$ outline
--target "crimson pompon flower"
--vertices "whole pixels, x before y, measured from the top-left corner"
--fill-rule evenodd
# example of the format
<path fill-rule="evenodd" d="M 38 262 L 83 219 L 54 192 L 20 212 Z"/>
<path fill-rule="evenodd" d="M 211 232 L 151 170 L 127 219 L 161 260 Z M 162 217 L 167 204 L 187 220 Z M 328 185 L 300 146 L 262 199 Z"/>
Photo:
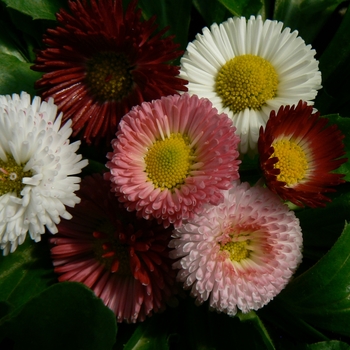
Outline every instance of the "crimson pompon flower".
<path fill-rule="evenodd" d="M 332 186 L 343 183 L 344 175 L 332 172 L 348 160 L 341 157 L 345 154 L 343 140 L 344 136 L 335 124 L 328 125 L 328 118 L 320 118 L 320 112 L 313 112 L 313 106 L 308 106 L 306 102 L 301 101 L 295 106 L 281 106 L 277 113 L 272 111 L 265 129 L 261 128 L 258 143 L 260 162 L 267 186 L 284 200 L 290 201 L 299 206 L 320 207 L 331 201 L 324 193 L 336 191 Z"/>
<path fill-rule="evenodd" d="M 129 211 L 136 210 L 138 216 L 148 219 L 155 218 L 166 227 L 172 224 L 179 226 L 183 220 L 191 218 L 195 212 L 200 211 L 203 204 L 208 203 L 217 204 L 224 198 L 219 190 L 232 188 L 232 181 L 239 179 L 238 167 L 240 163 L 238 149 L 239 138 L 235 133 L 235 128 L 226 114 L 219 114 L 208 99 L 200 99 L 194 95 L 190 96 L 186 93 L 180 96 L 176 95 L 163 97 L 150 103 L 146 102 L 134 108 L 121 120 L 116 137 L 112 142 L 113 151 L 107 154 L 109 161 L 106 166 L 111 170 L 106 175 L 111 180 L 112 190 Z"/>
<path fill-rule="evenodd" d="M 164 37 L 165 29 L 156 33 L 155 17 L 145 21 L 141 21 L 141 11 L 136 8 L 137 1 L 131 1 L 124 14 L 121 0 L 88 1 L 84 0 L 68 1 L 69 12 L 63 9 L 57 14 L 58 27 L 48 30 L 43 40 L 46 47 L 38 51 L 33 70 L 45 73 L 35 84 L 44 99 L 52 97 L 64 115 L 63 122 L 72 118 L 73 137 L 81 131 L 86 142 L 90 144 L 94 139 L 97 144 L 102 137 L 109 141 L 116 131 L 116 127 L 121 117 L 129 111 L 132 106 L 180 91 L 186 91 L 185 80 L 178 78 L 179 68 L 170 63 L 182 54 L 178 49 L 179 45 L 174 43 L 172 36 Z"/>
<path fill-rule="evenodd" d="M 163 228 L 154 221 L 147 221 L 143 219 L 137 219 L 134 214 L 126 211 L 120 204 L 114 194 L 110 192 L 110 183 L 102 179 L 102 175 L 97 174 L 83 178 L 79 194 L 82 202 L 70 211 L 73 217 L 70 221 L 65 220 L 60 223 L 58 227 L 59 232 L 50 241 L 52 245 L 51 254 L 55 268 L 55 272 L 59 274 L 59 281 L 74 281 L 83 283 L 94 291 L 116 315 L 118 323 L 124 321 L 131 323 L 143 320 L 154 312 L 162 311 L 168 303 L 176 302 L 174 295 L 176 293 L 175 272 L 171 267 L 171 261 L 168 255 L 169 250 L 167 246 L 170 239 L 171 231 Z"/>

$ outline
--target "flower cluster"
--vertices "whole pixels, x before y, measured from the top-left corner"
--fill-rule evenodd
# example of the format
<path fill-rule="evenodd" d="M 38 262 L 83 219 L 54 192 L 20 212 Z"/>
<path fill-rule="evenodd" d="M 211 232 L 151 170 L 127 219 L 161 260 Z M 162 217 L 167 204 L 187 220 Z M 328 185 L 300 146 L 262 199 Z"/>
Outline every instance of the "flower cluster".
<path fill-rule="evenodd" d="M 122 0 L 73 0 L 57 14 L 57 27 L 48 30 L 43 41 L 45 47 L 37 51 L 32 69 L 44 73 L 35 85 L 44 102 L 36 96 L 31 104 L 29 94 L 0 96 L 0 243 L 5 255 L 23 242 L 28 231 L 33 240 L 38 241 L 47 228 L 53 235 L 49 239 L 53 264 L 59 281 L 75 281 L 87 285 L 115 314 L 118 322 L 136 323 L 176 302 L 176 295 L 181 287 L 188 289 L 199 305 L 208 300 L 211 308 L 231 315 L 261 309 L 286 287 L 302 260 L 302 228 L 297 217 L 287 204 L 314 207 L 325 206 L 331 199 L 325 195 L 344 181 L 344 175 L 335 172 L 346 160 L 342 132 L 313 108 L 313 100 L 321 86 L 321 76 L 314 50 L 281 22 L 254 17 L 236 17 L 204 29 L 187 47 L 178 67 L 172 63 L 183 54 L 171 36 L 165 37 L 166 29 L 156 32 L 155 19 L 142 20 L 136 1 L 131 1 L 124 12 Z M 83 141 L 82 153 L 92 145 L 106 144 L 109 150 L 102 154 L 107 169 L 102 173 L 90 173 L 82 178 L 76 176 L 88 162 L 76 153 L 81 141 L 70 143 L 70 135 Z M 262 179 L 257 183 L 244 181 L 240 168 L 248 156 L 258 156 Z"/>

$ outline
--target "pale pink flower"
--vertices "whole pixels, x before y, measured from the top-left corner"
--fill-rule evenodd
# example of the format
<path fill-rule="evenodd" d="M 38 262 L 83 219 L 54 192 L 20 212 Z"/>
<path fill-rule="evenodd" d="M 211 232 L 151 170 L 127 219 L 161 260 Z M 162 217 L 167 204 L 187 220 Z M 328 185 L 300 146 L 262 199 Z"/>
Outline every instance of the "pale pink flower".
<path fill-rule="evenodd" d="M 196 215 L 192 220 L 188 221 L 174 231 L 169 247 L 175 249 L 169 253 L 171 257 L 177 260 L 172 267 L 179 269 L 177 279 L 184 283 L 184 289 L 191 289 L 191 295 L 196 298 L 196 302 L 200 304 L 209 299 L 210 308 L 235 316 L 238 308 L 244 313 L 261 308 L 277 295 L 286 285 L 301 261 L 302 234 L 299 222 L 294 213 L 285 205 L 281 203 L 277 195 L 266 188 L 258 186 L 250 187 L 248 183 L 243 183 L 228 191 L 224 191 L 225 201 L 217 206 L 206 206 L 200 215 Z"/>
<path fill-rule="evenodd" d="M 70 221 L 64 220 L 58 225 L 59 232 L 49 241 L 52 245 L 51 253 L 55 270 L 59 275 L 59 281 L 71 281 L 80 282 L 91 288 L 116 315 L 118 323 L 124 321 L 130 323 L 142 321 L 154 312 L 162 311 L 168 303 L 176 302 L 174 295 L 177 290 L 175 280 L 176 273 L 171 267 L 171 260 L 168 255 L 169 250 L 167 246 L 170 239 L 171 230 L 165 229 L 154 221 L 148 221 L 136 218 L 134 214 L 126 211 L 110 191 L 110 185 L 108 181 L 103 180 L 102 175 L 83 178 L 79 195 L 81 203 L 69 211 L 74 216 Z"/>
<path fill-rule="evenodd" d="M 195 213 L 199 212 L 203 203 L 219 204 L 224 198 L 220 190 L 232 188 L 232 181 L 239 179 L 238 167 L 239 163 L 237 147 L 240 139 L 235 133 L 235 128 L 226 114 L 219 114 L 209 100 L 186 94 L 164 97 L 135 107 L 121 119 L 116 139 L 112 141 L 113 151 L 106 156 L 111 160 L 106 164 L 110 171 L 108 178 L 112 181 L 112 190 L 129 211 L 137 210 L 137 215 L 146 219 L 155 218 L 167 228 L 171 223 L 178 227 L 183 220 L 191 219 Z"/>

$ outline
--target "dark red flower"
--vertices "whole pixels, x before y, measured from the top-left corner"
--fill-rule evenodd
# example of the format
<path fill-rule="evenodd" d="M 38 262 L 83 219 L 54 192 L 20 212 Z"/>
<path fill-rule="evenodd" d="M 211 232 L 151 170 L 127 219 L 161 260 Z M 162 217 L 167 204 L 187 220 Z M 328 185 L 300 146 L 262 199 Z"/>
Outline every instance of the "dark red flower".
<path fill-rule="evenodd" d="M 320 118 L 319 112 L 313 113 L 313 106 L 308 106 L 306 102 L 300 101 L 297 106 L 281 106 L 277 113 L 272 111 L 265 129 L 261 128 L 258 143 L 258 147 L 260 159 L 260 165 L 266 180 L 266 185 L 283 199 L 288 200 L 297 205 L 315 207 L 325 206 L 325 202 L 332 201 L 323 194 L 335 191 L 334 186 L 344 182 L 344 175 L 331 172 L 347 161 L 347 158 L 340 158 L 345 154 L 343 142 L 344 136 L 335 124 L 328 126 L 328 118 Z"/>
<path fill-rule="evenodd" d="M 171 267 L 172 262 L 168 256 L 169 252 L 168 244 L 172 233 L 171 229 L 165 229 L 154 221 L 141 219 L 137 219 L 134 214 L 126 211 L 110 191 L 109 181 L 103 180 L 102 176 L 98 174 L 83 178 L 80 191 L 76 192 L 81 199 L 81 203 L 70 209 L 73 219 L 69 220 L 63 220 L 58 226 L 58 233 L 50 239 L 52 246 L 51 253 L 55 270 L 59 275 L 59 281 L 74 281 L 83 283 L 93 290 L 116 315 L 118 322 L 133 322 L 142 321 L 148 316 L 165 308 L 166 303 L 176 301 L 174 295 L 176 291 L 175 272 Z"/>
<path fill-rule="evenodd" d="M 134 106 L 164 96 L 187 90 L 185 80 L 178 78 L 179 68 L 170 63 L 182 54 L 178 49 L 179 45 L 173 42 L 173 37 L 163 37 L 166 29 L 155 34 L 156 27 L 154 18 L 141 22 L 141 11 L 136 8 L 137 1 L 131 1 L 124 14 L 121 0 L 111 0 L 97 1 L 78 0 L 68 2 L 70 13 L 62 9 L 57 15 L 58 26 L 54 29 L 49 29 L 43 40 L 46 48 L 38 51 L 33 70 L 44 72 L 43 77 L 36 82 L 36 87 L 45 99 L 52 97 L 63 115 L 63 122 L 72 118 L 73 137 L 82 132 L 85 141 L 89 144 L 94 140 L 96 144 L 104 137 L 107 143 L 114 135 L 120 118 Z"/>

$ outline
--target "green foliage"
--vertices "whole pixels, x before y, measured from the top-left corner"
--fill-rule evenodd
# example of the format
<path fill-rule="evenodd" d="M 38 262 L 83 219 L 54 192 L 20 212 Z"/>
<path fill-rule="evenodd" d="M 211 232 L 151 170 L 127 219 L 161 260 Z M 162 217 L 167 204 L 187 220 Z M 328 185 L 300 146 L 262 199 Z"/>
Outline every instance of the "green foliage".
<path fill-rule="evenodd" d="M 3 327 L 6 331 L 6 341 L 12 340 L 16 350 L 33 349 L 41 350 L 54 349 L 60 350 L 63 349 L 71 350 L 76 349 L 92 350 L 101 349 L 112 349 L 115 339 L 117 329 L 115 316 L 94 293 L 82 284 L 71 282 L 64 282 L 50 287 L 26 303 L 16 316 L 7 320 Z"/>
<path fill-rule="evenodd" d="M 207 27 L 214 23 L 220 23 L 226 20 L 231 17 L 231 13 L 223 4 L 218 1 L 204 0 L 193 0 L 193 4 L 206 23 Z"/>
<path fill-rule="evenodd" d="M 236 1 L 230 0 L 219 0 L 219 2 L 223 5 L 230 11 L 232 15 L 249 17 L 250 15 L 258 13 L 262 6 L 262 4 L 260 0 L 240 0 Z"/>
<path fill-rule="evenodd" d="M 38 73 L 31 70 L 30 69 L 31 64 L 21 61 L 17 57 L 13 55 L 9 55 L 5 53 L 0 53 L 0 94 L 6 94 L 19 93 L 22 91 L 26 91 L 30 94 L 34 95 L 35 93 L 34 84 L 36 80 L 40 78 L 41 74 Z"/>
<path fill-rule="evenodd" d="M 343 140 L 345 152 L 346 152 L 345 157 L 350 160 L 350 138 L 346 136 L 350 135 L 350 119 L 348 118 L 342 118 L 341 116 L 337 115 L 327 115 L 326 118 L 328 118 L 331 124 L 336 124 L 338 127 L 342 132 L 344 136 L 344 140 Z M 335 172 L 342 174 L 345 174 L 344 180 L 349 181 L 350 181 L 350 163 L 348 160 L 347 162 L 341 165 Z"/>
<path fill-rule="evenodd" d="M 169 26 L 169 33 L 175 35 L 174 41 L 180 44 L 180 47 L 184 50 L 187 45 L 187 38 L 189 27 L 191 6 L 192 2 L 188 0 L 180 0 L 176 1 L 168 0 L 154 0 L 150 1 L 146 0 L 139 0 L 139 5 L 143 12 L 145 18 L 148 19 L 155 15 L 157 19 L 156 22 L 161 30 L 162 29 Z"/>
<path fill-rule="evenodd" d="M 350 337 L 350 305 L 349 292 L 350 270 L 350 225 L 346 224 L 342 234 L 330 251 L 313 266 L 308 270 L 294 279 L 282 293 L 278 297 L 283 303 L 293 314 L 312 326 L 329 332 L 333 332 Z"/>
<path fill-rule="evenodd" d="M 283 21 L 285 27 L 289 27 L 293 30 L 298 30 L 300 36 L 309 44 L 316 38 L 322 27 L 337 7 L 343 0 L 275 0 L 274 16 L 273 17 L 278 20 Z"/>
<path fill-rule="evenodd" d="M 339 27 L 334 36 L 320 57 L 320 69 L 322 73 L 323 83 L 324 88 L 320 92 L 317 97 L 315 103 L 316 107 L 324 114 L 329 113 L 339 113 L 343 116 L 350 117 L 350 104 L 349 100 L 350 86 L 350 67 L 349 63 L 350 57 L 350 44 L 348 37 L 350 30 L 350 12 L 347 11 Z"/>
<path fill-rule="evenodd" d="M 16 10 L 22 13 L 30 16 L 34 19 L 40 19 L 55 20 L 55 14 L 61 7 L 65 7 L 66 2 L 62 0 L 2 0 L 7 6 Z"/>
<path fill-rule="evenodd" d="M 36 244 L 28 238 L 25 243 L 18 247 L 15 254 L 10 254 L 7 256 L 0 256 L 0 301 L 6 302 L 15 309 L 17 309 L 24 305 L 28 300 L 37 295 L 49 286 L 56 281 L 51 260 L 49 254 L 49 250 L 46 242 L 41 242 Z"/>

